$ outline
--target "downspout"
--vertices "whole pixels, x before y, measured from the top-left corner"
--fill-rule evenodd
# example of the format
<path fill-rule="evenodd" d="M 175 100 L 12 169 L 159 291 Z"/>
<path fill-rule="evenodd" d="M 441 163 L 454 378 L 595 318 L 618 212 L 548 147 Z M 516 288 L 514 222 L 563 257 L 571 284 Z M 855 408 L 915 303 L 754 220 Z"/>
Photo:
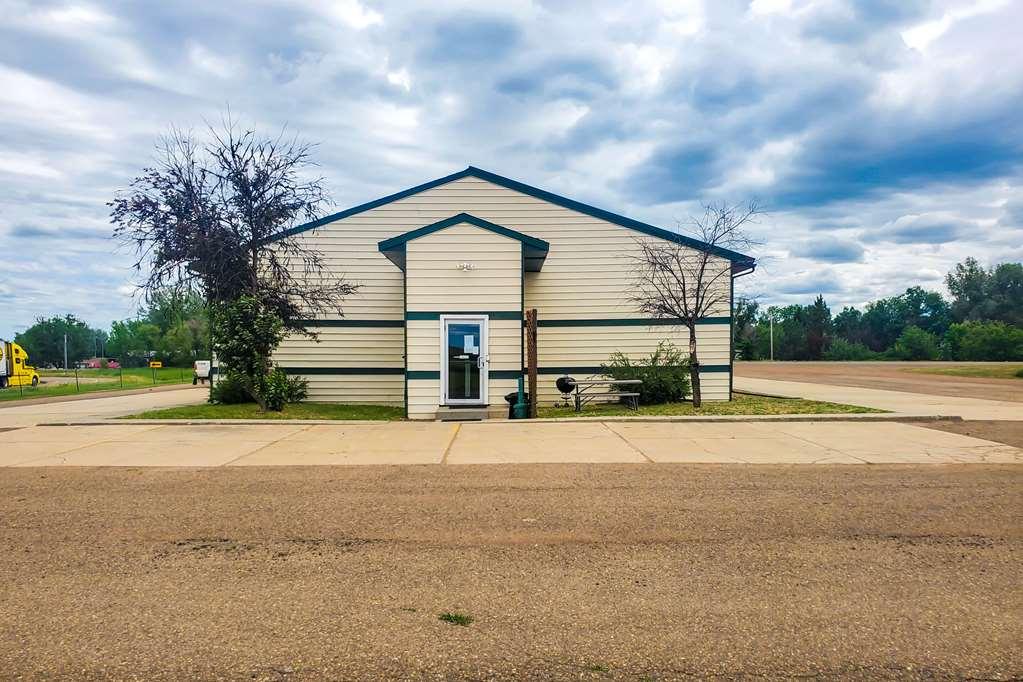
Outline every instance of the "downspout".
<path fill-rule="evenodd" d="M 734 282 L 736 278 L 753 273 L 756 266 L 755 261 L 748 263 L 748 268 L 737 271 L 733 270 L 730 280 L 730 300 L 729 323 L 729 401 L 733 401 L 734 367 Z"/>

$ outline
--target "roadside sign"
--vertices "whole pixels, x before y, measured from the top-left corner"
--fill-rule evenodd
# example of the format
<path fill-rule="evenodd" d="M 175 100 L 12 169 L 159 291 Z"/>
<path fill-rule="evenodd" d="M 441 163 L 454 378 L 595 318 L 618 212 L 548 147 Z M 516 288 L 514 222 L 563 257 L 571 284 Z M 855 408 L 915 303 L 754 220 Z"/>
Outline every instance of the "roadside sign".
<path fill-rule="evenodd" d="M 194 372 L 196 377 L 203 379 L 209 378 L 211 367 L 211 361 L 205 360 L 194 361 Z"/>
<path fill-rule="evenodd" d="M 161 361 L 153 361 L 149 362 L 149 367 L 152 368 L 162 368 L 162 365 L 163 366 Z"/>

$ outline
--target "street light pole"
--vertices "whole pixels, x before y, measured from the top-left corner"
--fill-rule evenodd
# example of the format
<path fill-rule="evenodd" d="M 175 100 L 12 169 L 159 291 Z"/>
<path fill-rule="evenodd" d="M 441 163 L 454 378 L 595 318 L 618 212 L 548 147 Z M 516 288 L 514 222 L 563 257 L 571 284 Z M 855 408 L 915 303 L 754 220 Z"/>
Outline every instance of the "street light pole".
<path fill-rule="evenodd" d="M 66 372 L 68 369 L 68 365 L 67 342 L 67 335 L 65 332 L 64 337 L 64 368 Z"/>
<path fill-rule="evenodd" d="M 773 330 L 773 312 L 769 313 L 770 339 L 770 360 L 774 362 L 774 353 Z"/>

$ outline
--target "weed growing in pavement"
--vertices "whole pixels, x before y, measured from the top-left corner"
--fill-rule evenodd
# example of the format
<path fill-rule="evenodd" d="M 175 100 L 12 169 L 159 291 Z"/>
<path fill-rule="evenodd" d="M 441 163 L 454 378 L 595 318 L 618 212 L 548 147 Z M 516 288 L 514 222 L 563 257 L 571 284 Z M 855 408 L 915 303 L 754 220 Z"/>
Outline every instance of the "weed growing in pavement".
<path fill-rule="evenodd" d="M 452 624 L 462 626 L 467 626 L 473 622 L 473 617 L 465 614 L 446 612 L 439 615 L 439 620 Z"/>

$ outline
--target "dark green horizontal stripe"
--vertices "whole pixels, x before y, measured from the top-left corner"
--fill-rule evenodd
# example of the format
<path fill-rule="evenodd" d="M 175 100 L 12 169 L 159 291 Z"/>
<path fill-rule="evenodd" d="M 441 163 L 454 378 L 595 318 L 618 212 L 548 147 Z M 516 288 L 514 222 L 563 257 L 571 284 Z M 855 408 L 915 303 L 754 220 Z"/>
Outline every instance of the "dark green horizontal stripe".
<path fill-rule="evenodd" d="M 409 379 L 427 380 L 440 378 L 440 372 L 429 370 L 410 370 L 406 372 L 402 367 L 285 367 L 285 372 L 294 375 L 349 375 L 353 376 L 364 375 L 405 375 Z M 600 374 L 603 369 L 599 366 L 562 366 L 558 367 L 541 367 L 537 370 L 539 374 L 549 375 L 554 374 L 560 375 L 573 374 L 583 375 Z M 521 371 L 515 370 L 489 370 L 489 377 L 496 379 L 517 379 L 525 373 L 525 369 Z M 701 373 L 721 373 L 730 371 L 730 365 L 701 365 Z"/>
<path fill-rule="evenodd" d="M 406 371 L 401 367 L 284 367 L 282 369 L 287 373 L 293 375 L 366 375 L 403 375 Z"/>
<path fill-rule="evenodd" d="M 411 380 L 440 380 L 440 371 L 413 370 L 406 372 L 406 377 Z M 490 370 L 488 374 L 490 379 L 517 379 L 522 376 L 522 372 L 515 370 Z"/>
<path fill-rule="evenodd" d="M 489 370 L 489 377 L 493 379 L 517 379 L 523 376 L 523 372 L 516 370 Z"/>
<path fill-rule="evenodd" d="M 432 311 L 406 311 L 406 320 L 439 320 L 441 315 L 487 316 L 491 319 L 498 320 L 522 320 L 522 311 L 515 311 L 482 311 L 476 312 L 446 311 L 442 312 Z"/>
<path fill-rule="evenodd" d="M 539 318 L 537 322 L 539 327 L 569 327 L 592 326 L 679 326 L 685 324 L 678 319 L 649 318 L 609 318 L 587 319 L 546 319 Z M 699 319 L 697 325 L 720 324 L 729 324 L 730 317 L 707 317 Z"/>
<path fill-rule="evenodd" d="M 680 326 L 684 323 L 678 320 L 655 318 L 603 318 L 581 319 L 541 319 L 537 320 L 539 327 L 620 326 Z M 378 328 L 399 328 L 404 326 L 404 320 L 385 320 L 351 319 L 331 319 L 297 320 L 305 326 L 327 328 L 333 327 Z M 439 320 L 441 315 L 485 315 L 494 320 L 522 320 L 522 313 L 518 311 L 443 312 L 437 311 L 410 311 L 405 314 L 407 320 Z M 729 324 L 730 317 L 707 317 L 698 321 L 697 325 Z"/>
<path fill-rule="evenodd" d="M 538 367 L 538 374 L 579 375 L 586 375 L 601 374 L 603 370 L 600 366 L 563 366 L 559 367 Z M 701 373 L 730 372 L 730 365 L 701 365 L 700 368 Z"/>
<path fill-rule="evenodd" d="M 410 370 L 405 372 L 406 378 L 410 380 L 440 380 L 440 371 Z"/>
<path fill-rule="evenodd" d="M 308 327 L 354 327 L 365 328 L 404 327 L 404 320 L 396 320 L 392 319 L 386 320 L 350 319 L 309 319 L 295 321 Z"/>

